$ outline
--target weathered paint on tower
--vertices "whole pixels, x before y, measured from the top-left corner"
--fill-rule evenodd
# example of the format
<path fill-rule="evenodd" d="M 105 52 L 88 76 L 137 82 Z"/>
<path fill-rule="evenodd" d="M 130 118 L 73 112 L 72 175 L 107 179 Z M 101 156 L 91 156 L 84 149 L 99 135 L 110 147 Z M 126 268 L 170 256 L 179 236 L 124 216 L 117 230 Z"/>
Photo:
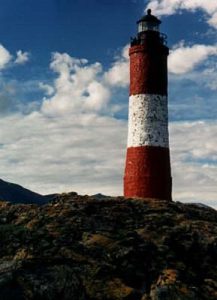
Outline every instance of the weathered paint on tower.
<path fill-rule="evenodd" d="M 151 10 L 148 10 L 147 15 L 138 21 L 139 30 L 137 37 L 132 40 L 129 52 L 130 58 L 130 88 L 129 109 L 128 132 L 128 143 L 124 181 L 124 197 L 153 198 L 171 200 L 172 181 L 171 176 L 168 127 L 167 70 L 167 58 L 169 53 L 169 49 L 166 45 L 166 36 L 159 33 L 159 26 L 161 21 L 151 14 Z"/>

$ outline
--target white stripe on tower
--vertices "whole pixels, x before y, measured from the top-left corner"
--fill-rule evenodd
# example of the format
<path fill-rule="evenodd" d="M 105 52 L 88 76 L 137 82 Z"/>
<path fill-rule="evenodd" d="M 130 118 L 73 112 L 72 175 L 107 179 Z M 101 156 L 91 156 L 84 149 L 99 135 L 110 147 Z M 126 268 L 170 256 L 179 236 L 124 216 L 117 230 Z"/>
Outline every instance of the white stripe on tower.
<path fill-rule="evenodd" d="M 169 148 L 168 129 L 168 117 L 167 100 L 167 96 L 156 95 L 146 94 L 139 94 L 130 96 L 129 103 L 129 108 L 128 131 L 128 147 L 151 146 L 156 146 Z"/>

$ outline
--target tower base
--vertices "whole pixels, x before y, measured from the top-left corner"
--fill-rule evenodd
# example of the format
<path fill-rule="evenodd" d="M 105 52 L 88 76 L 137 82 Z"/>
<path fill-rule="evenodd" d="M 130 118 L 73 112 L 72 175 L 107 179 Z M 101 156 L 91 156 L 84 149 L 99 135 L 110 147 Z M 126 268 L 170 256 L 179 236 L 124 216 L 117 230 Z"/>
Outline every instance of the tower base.
<path fill-rule="evenodd" d="M 127 149 L 126 166 L 125 170 L 124 183 L 124 196 L 130 198 L 148 198 L 161 199 L 171 201 L 172 199 L 172 182 L 170 166 L 170 160 L 169 149 L 167 148 L 148 146 L 141 147 L 132 147 Z"/>

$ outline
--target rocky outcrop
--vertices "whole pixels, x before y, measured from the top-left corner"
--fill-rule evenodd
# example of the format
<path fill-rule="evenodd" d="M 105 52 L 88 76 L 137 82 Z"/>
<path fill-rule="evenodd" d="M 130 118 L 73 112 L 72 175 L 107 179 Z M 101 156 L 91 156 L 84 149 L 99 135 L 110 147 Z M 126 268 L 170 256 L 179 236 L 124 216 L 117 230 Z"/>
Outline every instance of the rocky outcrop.
<path fill-rule="evenodd" d="M 173 300 L 212 300 L 217 299 L 217 212 L 213 209 L 194 205 L 152 200 L 137 200 L 118 198 L 98 198 L 83 196 L 79 196 L 75 193 L 59 195 L 54 201 L 43 206 L 32 205 L 14 205 L 0 201 L 0 280 L 1 300 L 22 300 L 26 299 L 35 300 L 53 300 L 57 299 L 66 300 L 122 300 Z"/>

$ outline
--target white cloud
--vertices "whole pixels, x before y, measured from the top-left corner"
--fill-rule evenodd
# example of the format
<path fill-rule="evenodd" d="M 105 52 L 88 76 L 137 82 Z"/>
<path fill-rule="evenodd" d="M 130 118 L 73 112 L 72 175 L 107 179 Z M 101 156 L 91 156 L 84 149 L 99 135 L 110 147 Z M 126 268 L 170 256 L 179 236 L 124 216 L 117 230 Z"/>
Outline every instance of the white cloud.
<path fill-rule="evenodd" d="M 209 24 L 210 25 L 214 27 L 215 28 L 217 28 L 217 11 L 215 12 L 211 15 L 211 17 L 208 22 Z"/>
<path fill-rule="evenodd" d="M 156 15 L 171 15 L 176 13 L 180 10 L 186 10 L 193 11 L 194 13 L 195 10 L 200 9 L 205 12 L 208 16 L 208 24 L 216 28 L 217 28 L 217 1 L 215 0 L 207 0 L 209 1 L 201 0 L 150 0 L 148 6 L 149 8 L 153 9 L 153 10 Z"/>
<path fill-rule="evenodd" d="M 10 52 L 1 44 L 0 45 L 0 70 L 4 69 L 9 66 L 12 66 L 18 64 L 25 64 L 29 59 L 30 54 L 28 52 L 24 52 L 20 50 L 16 52 L 16 58 L 14 59 Z"/>
<path fill-rule="evenodd" d="M 50 96 L 54 94 L 55 90 L 51 85 L 43 83 L 44 82 L 39 82 L 39 88 L 44 91 L 47 96 Z"/>
<path fill-rule="evenodd" d="M 110 69 L 106 72 L 104 76 L 105 80 L 106 83 L 112 86 L 125 87 L 129 84 L 129 45 L 126 45 L 123 49 L 121 54 L 116 60 Z"/>
<path fill-rule="evenodd" d="M 4 46 L 0 44 L 0 70 L 5 68 L 10 61 L 11 61 L 12 57 L 10 53 Z"/>
<path fill-rule="evenodd" d="M 43 104 L 41 110 L 45 115 L 55 116 L 61 114 L 65 114 L 90 113 L 95 112 L 110 115 L 116 114 L 121 110 L 125 108 L 126 104 L 117 103 L 112 97 L 115 93 L 114 87 L 124 88 L 129 84 L 129 57 L 128 53 L 129 49 L 129 44 L 122 49 L 120 54 L 114 58 L 115 61 L 110 68 L 106 71 L 103 70 L 102 65 L 98 62 L 91 64 L 85 59 L 79 59 L 71 56 L 66 53 L 54 53 L 50 64 L 50 68 L 53 72 L 57 73 L 57 77 L 53 83 L 46 84 L 41 82 L 38 86 L 45 91 L 46 96 L 43 100 Z"/>
<path fill-rule="evenodd" d="M 29 56 L 30 56 L 29 52 L 23 52 L 22 50 L 18 50 L 16 53 L 17 56 L 14 62 L 16 64 L 24 64 L 29 61 Z"/>
<path fill-rule="evenodd" d="M 208 45 L 196 44 L 192 46 L 186 46 L 182 43 L 179 44 L 172 49 L 170 54 L 169 57 L 168 65 L 169 69 L 170 72 L 176 74 L 182 74 L 191 71 L 198 65 L 203 62 L 210 56 L 217 55 L 217 45 L 212 46 Z"/>
<path fill-rule="evenodd" d="M 100 111 L 106 108 L 107 104 L 110 99 L 110 91 L 101 79 L 102 68 L 101 64 L 97 62 L 90 65 L 87 60 L 74 58 L 65 53 L 64 54 L 54 53 L 50 67 L 58 76 L 54 83 L 55 94 L 51 97 L 44 100 L 42 108 L 43 113 L 51 115 L 82 112 L 95 111 Z"/>

